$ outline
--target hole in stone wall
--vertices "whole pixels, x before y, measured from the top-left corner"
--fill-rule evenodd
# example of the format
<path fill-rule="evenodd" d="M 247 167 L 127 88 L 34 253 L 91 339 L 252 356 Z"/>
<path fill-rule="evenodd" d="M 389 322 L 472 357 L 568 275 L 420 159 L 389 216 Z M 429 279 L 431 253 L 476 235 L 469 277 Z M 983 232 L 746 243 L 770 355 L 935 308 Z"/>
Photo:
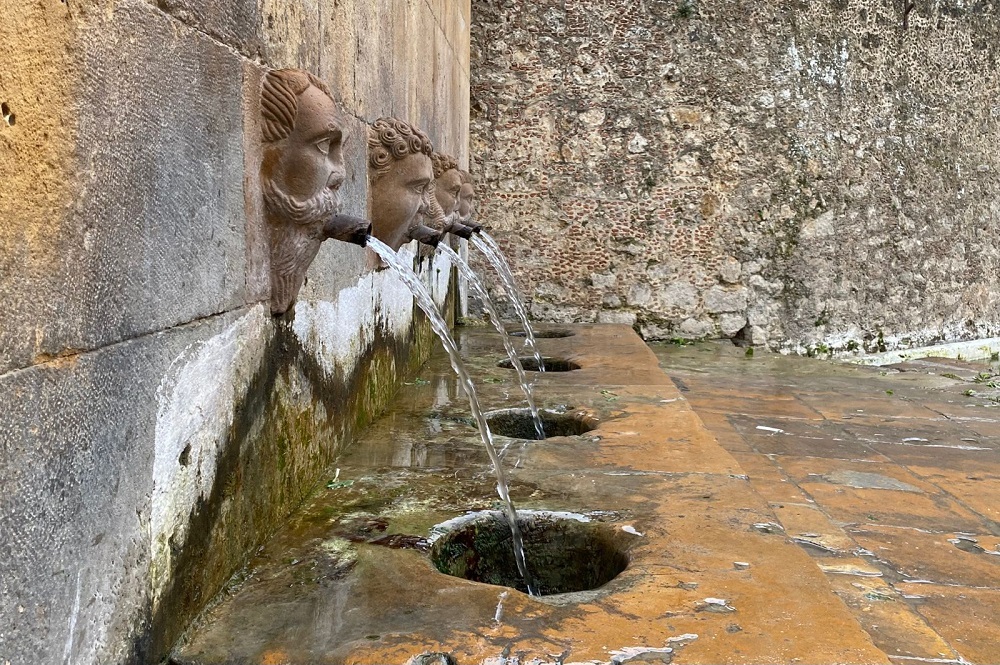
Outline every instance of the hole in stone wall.
<path fill-rule="evenodd" d="M 492 433 L 513 438 L 537 440 L 534 422 L 529 409 L 505 409 L 487 413 L 486 418 Z M 540 414 L 544 432 L 546 437 L 581 435 L 596 428 L 598 424 L 597 419 L 582 412 L 566 413 L 555 413 L 543 410 Z"/>
<path fill-rule="evenodd" d="M 547 595 L 583 591 L 601 587 L 625 570 L 629 561 L 626 551 L 628 543 L 613 526 L 597 522 L 585 522 L 540 511 L 519 511 L 518 520 L 523 535 L 528 569 L 541 595 Z M 435 541 L 431 549 L 431 560 L 441 573 L 480 582 L 528 591 L 518 572 L 513 554 L 512 539 L 508 522 L 502 513 L 490 510 L 458 525 Z"/>
<path fill-rule="evenodd" d="M 187 466 L 190 461 L 191 444 L 187 444 L 181 453 L 178 459 L 179 464 L 183 466 Z"/>
<path fill-rule="evenodd" d="M 546 372 L 564 372 L 582 369 L 581 366 L 576 362 L 562 358 L 548 357 L 542 357 L 543 365 Z M 537 360 L 533 357 L 529 356 L 519 358 L 523 368 L 527 371 L 539 371 L 539 366 Z M 498 363 L 498 367 L 509 369 L 513 369 L 513 365 L 510 359 L 506 359 Z"/>
<path fill-rule="evenodd" d="M 9 105 L 5 102 L 0 103 L 0 114 L 3 118 L 6 123 L 10 126 L 14 125 L 16 121 L 16 116 L 11 110 Z"/>

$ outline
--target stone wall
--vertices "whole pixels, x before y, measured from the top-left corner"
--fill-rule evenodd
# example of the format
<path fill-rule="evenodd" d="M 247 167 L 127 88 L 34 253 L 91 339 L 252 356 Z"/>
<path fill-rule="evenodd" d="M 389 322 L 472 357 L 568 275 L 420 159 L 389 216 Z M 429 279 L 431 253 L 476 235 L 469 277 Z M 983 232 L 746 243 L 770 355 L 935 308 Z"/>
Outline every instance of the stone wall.
<path fill-rule="evenodd" d="M 332 241 L 323 244 L 293 313 L 277 321 L 269 315 L 267 250 L 256 175 L 259 164 L 258 90 L 265 67 L 304 67 L 327 81 L 349 117 L 353 135 L 345 146 L 349 177 L 342 190 L 345 213 L 368 216 L 364 122 L 394 114 L 426 129 L 439 148 L 467 160 L 469 2 L 371 0 L 260 2 L 41 0 L 8 4 L 0 21 L 0 174 L 0 475 L 4 483 L 0 504 L 0 664 L 154 662 L 163 657 L 182 629 L 287 513 L 321 480 L 338 450 L 384 407 L 405 375 L 428 354 L 433 340 L 404 286 L 387 272 L 369 273 L 364 249 Z M 409 248 L 442 309 L 453 309 L 450 264 L 418 260 Z"/>
<path fill-rule="evenodd" d="M 786 3 L 697 0 L 585 0 L 484 0 L 475 4 L 472 53 L 472 153 L 480 190 L 480 215 L 510 254 L 535 316 L 550 321 L 608 321 L 632 323 L 647 338 L 735 336 L 757 343 L 798 350 L 884 348 L 1000 334 L 1000 235 L 1000 5 L 995 2 L 830 0 Z"/>

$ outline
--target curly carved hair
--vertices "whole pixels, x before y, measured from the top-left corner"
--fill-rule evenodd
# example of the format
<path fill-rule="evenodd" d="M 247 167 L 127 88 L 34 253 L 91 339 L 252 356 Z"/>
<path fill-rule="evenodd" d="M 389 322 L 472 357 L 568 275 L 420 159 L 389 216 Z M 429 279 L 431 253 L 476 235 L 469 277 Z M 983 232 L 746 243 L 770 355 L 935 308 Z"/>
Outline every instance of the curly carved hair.
<path fill-rule="evenodd" d="M 426 134 L 404 121 L 393 118 L 380 118 L 368 127 L 368 138 L 369 168 L 374 172 L 375 180 L 387 173 L 393 161 L 400 160 L 411 154 L 424 154 L 431 158 L 433 151 L 433 146 Z"/>
<path fill-rule="evenodd" d="M 436 152 L 431 155 L 433 168 L 433 174 L 435 179 L 439 178 L 446 172 L 453 169 L 457 170 L 458 166 L 457 161 L 451 156 Z"/>
<path fill-rule="evenodd" d="M 332 98 L 329 88 L 325 83 L 310 73 L 299 69 L 281 69 L 279 70 L 269 70 L 264 76 L 261 94 L 261 105 L 263 120 L 262 134 L 264 142 L 271 143 L 285 138 L 293 131 L 299 97 L 310 86 L 315 86 Z"/>

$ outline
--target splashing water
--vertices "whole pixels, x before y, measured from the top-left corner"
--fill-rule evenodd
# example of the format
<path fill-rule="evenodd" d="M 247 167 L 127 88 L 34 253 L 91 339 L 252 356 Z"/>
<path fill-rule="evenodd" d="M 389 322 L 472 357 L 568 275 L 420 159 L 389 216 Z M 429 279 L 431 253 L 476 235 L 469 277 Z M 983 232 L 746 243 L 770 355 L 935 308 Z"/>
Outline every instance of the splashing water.
<path fill-rule="evenodd" d="M 463 276 L 482 301 L 484 306 L 489 314 L 494 326 L 500 334 L 506 351 L 517 374 L 532 416 L 538 441 L 545 439 L 544 428 L 533 394 L 532 385 L 528 380 L 517 352 L 513 345 L 489 295 L 475 271 L 450 247 L 444 243 L 440 243 L 437 248 L 439 252 L 444 253 L 459 269 Z"/>
<path fill-rule="evenodd" d="M 493 238 L 485 230 L 472 236 L 471 243 L 481 251 L 498 274 L 502 285 L 515 310 L 525 332 L 525 345 L 532 354 L 535 359 L 540 372 L 545 372 L 543 359 L 537 348 L 533 331 L 530 325 L 523 299 L 517 287 L 508 263 L 499 246 Z"/>
<path fill-rule="evenodd" d="M 468 397 L 472 414 L 478 425 L 481 437 L 493 466 L 497 482 L 497 491 L 504 504 L 508 522 L 511 529 L 515 560 L 519 572 L 525 581 L 530 595 L 538 595 L 526 566 L 523 540 L 518 523 L 516 509 L 509 495 L 507 480 L 494 444 L 491 432 L 479 403 L 475 387 L 462 359 L 457 345 L 451 335 L 448 327 L 423 283 L 410 266 L 403 263 L 392 249 L 374 237 L 368 237 L 368 245 L 407 285 L 419 306 L 427 316 L 435 333 L 439 336 L 449 356 L 450 362 L 459 379 L 459 383 Z"/>

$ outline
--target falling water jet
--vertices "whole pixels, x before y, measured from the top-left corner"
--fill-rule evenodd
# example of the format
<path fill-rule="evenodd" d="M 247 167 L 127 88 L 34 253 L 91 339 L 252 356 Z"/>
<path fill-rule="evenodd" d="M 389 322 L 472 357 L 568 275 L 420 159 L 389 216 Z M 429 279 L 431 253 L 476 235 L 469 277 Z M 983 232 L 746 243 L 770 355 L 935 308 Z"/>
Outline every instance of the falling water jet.
<path fill-rule="evenodd" d="M 434 331 L 440 338 L 449 356 L 450 362 L 459 379 L 459 383 L 468 397 L 472 414 L 478 425 L 481 437 L 494 468 L 497 481 L 497 491 L 505 506 L 505 512 L 511 529 L 515 562 L 530 595 L 538 595 L 526 565 L 523 541 L 515 507 L 509 495 L 507 480 L 500 459 L 493 442 L 492 435 L 478 400 L 478 396 L 471 378 L 466 369 L 458 348 L 428 291 L 412 268 L 401 261 L 397 254 L 387 245 L 374 237 L 370 237 L 367 244 L 386 264 L 390 266 L 409 288 L 421 310 L 427 315 Z"/>
<path fill-rule="evenodd" d="M 481 251 L 496 271 L 503 287 L 512 304 L 525 332 L 525 345 L 537 361 L 537 366 L 541 372 L 545 371 L 544 362 L 535 342 L 535 337 L 530 324 L 524 302 L 518 290 L 508 263 L 497 243 L 487 232 L 484 230 L 472 237 L 471 243 Z"/>
<path fill-rule="evenodd" d="M 489 315 L 494 326 L 500 334 L 511 364 L 516 371 L 530 411 L 534 424 L 537 440 L 545 440 L 544 426 L 533 396 L 533 391 L 517 352 L 513 345 L 489 295 L 475 271 L 447 244 L 443 243 L 438 246 L 438 251 L 444 253 L 459 269 L 462 275 L 480 298 Z"/>

